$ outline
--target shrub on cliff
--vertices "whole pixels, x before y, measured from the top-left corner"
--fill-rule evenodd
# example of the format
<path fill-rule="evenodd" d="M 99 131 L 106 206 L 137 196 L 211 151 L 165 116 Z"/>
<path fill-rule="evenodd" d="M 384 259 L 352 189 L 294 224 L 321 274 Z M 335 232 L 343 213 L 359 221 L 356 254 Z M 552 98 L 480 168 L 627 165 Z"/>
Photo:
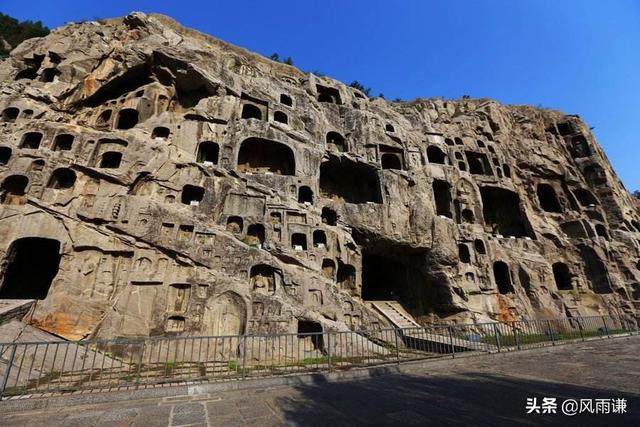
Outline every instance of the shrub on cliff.
<path fill-rule="evenodd" d="M 39 21 L 34 22 L 29 20 L 20 22 L 17 20 L 7 15 L 0 13 L 0 57 L 7 56 L 10 50 L 14 48 L 23 41 L 30 38 L 46 36 L 51 31 Z"/>

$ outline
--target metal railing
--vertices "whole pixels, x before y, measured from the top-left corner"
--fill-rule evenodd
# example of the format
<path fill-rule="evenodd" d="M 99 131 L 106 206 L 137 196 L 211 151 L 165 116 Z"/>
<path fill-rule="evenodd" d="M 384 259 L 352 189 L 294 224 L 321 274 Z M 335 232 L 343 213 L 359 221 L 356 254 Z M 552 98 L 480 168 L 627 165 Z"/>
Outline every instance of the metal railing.
<path fill-rule="evenodd" d="M 617 335 L 638 333 L 638 324 L 631 318 L 603 316 L 556 319 L 400 328 L 354 331 L 329 331 L 317 333 L 204 337 L 161 337 L 100 340 L 8 343 L 0 344 L 0 398 L 21 395 L 36 395 L 129 387 L 143 387 L 164 384 L 208 382 L 317 371 L 326 371 L 455 356 L 462 354 L 483 354 L 508 351 L 575 341 L 595 337 L 605 338 Z"/>

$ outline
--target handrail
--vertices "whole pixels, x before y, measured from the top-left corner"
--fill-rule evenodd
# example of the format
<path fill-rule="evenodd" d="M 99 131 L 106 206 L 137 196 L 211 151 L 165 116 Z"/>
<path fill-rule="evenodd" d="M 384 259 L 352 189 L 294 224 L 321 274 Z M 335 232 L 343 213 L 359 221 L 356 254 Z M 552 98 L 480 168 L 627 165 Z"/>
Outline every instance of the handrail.
<path fill-rule="evenodd" d="M 0 343 L 0 397 L 132 387 L 138 388 L 152 385 L 218 381 L 351 368 L 447 357 L 513 351 L 528 348 L 638 333 L 638 322 L 629 316 L 585 316 L 581 317 L 442 325 L 428 325 L 412 327 L 298 333 L 184 337 L 180 336 L 164 336 L 85 340 Z"/>

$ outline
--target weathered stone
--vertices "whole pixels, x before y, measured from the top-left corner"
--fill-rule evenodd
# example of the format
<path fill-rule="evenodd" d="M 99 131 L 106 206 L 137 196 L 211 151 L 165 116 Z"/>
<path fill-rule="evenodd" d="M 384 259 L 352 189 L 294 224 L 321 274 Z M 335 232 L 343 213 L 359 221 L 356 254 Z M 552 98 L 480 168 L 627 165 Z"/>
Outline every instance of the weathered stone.
<path fill-rule="evenodd" d="M 2 284 L 0 298 L 40 299 L 26 318 L 33 325 L 68 339 L 91 337 L 307 332 L 388 326 L 391 322 L 370 301 L 395 300 L 421 324 L 444 319 L 462 322 L 600 314 L 633 315 L 640 296 L 640 209 L 622 185 L 588 127 L 576 116 L 525 106 L 505 106 L 488 99 L 389 101 L 368 96 L 335 80 L 302 72 L 181 26 L 165 16 L 136 13 L 122 19 L 66 25 L 44 38 L 25 41 L 0 63 L 0 148 Z M 322 351 L 322 342 L 306 337 L 310 357 Z"/>

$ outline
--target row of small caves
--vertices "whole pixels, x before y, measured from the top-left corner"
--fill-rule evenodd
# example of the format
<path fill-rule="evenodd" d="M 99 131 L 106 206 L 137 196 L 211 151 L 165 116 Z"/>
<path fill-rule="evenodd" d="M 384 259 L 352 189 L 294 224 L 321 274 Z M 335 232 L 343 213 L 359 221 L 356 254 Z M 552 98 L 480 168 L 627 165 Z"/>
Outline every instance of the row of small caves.
<path fill-rule="evenodd" d="M 24 237 L 13 241 L 7 252 L 2 285 L 0 289 L 0 299 L 45 299 L 50 287 L 60 268 L 61 256 L 61 244 L 58 240 L 39 237 Z M 425 290 L 423 286 L 416 286 L 416 283 L 423 283 L 424 273 L 421 266 L 417 264 L 414 253 L 388 253 L 372 250 L 363 253 L 361 279 L 361 296 L 364 301 L 397 300 L 415 314 L 422 314 L 416 311 L 416 297 L 433 298 L 434 305 L 439 299 L 432 288 Z M 506 295 L 515 294 L 517 282 L 528 295 L 531 285 L 529 277 L 525 270 L 519 268 L 515 276 L 508 263 L 496 260 L 493 264 L 493 277 L 498 293 Z M 593 249 L 585 246 L 580 248 L 580 253 L 584 263 L 586 277 L 592 284 L 593 291 L 598 294 L 607 294 L 613 292 L 607 277 L 607 269 Z M 273 295 L 282 279 L 280 270 L 267 264 L 260 263 L 251 267 L 249 274 L 250 285 L 254 292 L 263 295 Z M 356 280 L 356 270 L 353 266 L 339 262 L 337 274 L 335 276 L 335 263 L 327 258 L 323 263 L 323 273 L 335 280 L 339 288 L 345 290 L 352 290 Z M 550 267 L 558 291 L 575 291 L 574 280 L 578 275 L 564 262 L 556 262 Z M 168 288 L 169 297 L 179 288 L 183 290 L 193 285 L 187 284 L 172 284 Z M 482 240 L 476 240 L 475 247 L 479 254 L 486 254 Z M 640 300 L 640 289 L 636 289 L 632 298 Z M 32 268 L 33 259 L 38 259 L 39 269 Z M 174 316 L 176 311 L 186 311 L 186 301 L 181 309 L 173 308 Z M 430 310 L 423 305 L 419 311 Z M 168 303 L 176 298 L 167 298 Z"/>
<path fill-rule="evenodd" d="M 378 176 L 375 168 L 363 163 L 332 157 L 320 166 L 320 190 L 323 195 L 332 198 L 336 196 L 348 203 L 382 203 Z M 253 137 L 243 140 L 238 155 L 238 171 L 282 175 L 295 175 L 295 154 L 287 145 L 274 141 Z M 496 234 L 519 237 L 530 236 L 517 193 L 499 187 L 483 186 L 480 190 L 486 222 L 494 225 Z M 457 201 L 452 201 L 452 189 L 449 182 L 435 179 L 432 184 L 433 196 L 437 215 L 450 218 L 456 217 L 457 221 L 471 223 L 475 221 L 473 210 L 458 205 Z M 93 166 L 102 169 L 116 169 L 120 167 L 128 142 L 119 139 L 106 138 L 98 140 L 97 157 Z M 2 202 L 16 203 L 16 199 L 25 195 L 29 180 L 26 175 L 9 175 L 1 183 Z M 562 213 L 564 209 L 553 186 L 547 183 L 538 183 L 536 192 L 540 208 L 549 213 Z M 46 186 L 56 189 L 70 189 L 75 185 L 76 171 L 65 167 L 53 170 Z M 206 165 L 218 164 L 219 145 L 209 140 L 198 144 L 195 161 Z M 577 209 L 578 204 L 584 207 L 593 207 L 599 203 L 597 199 L 587 188 L 572 189 L 572 197 L 568 197 L 571 207 Z M 181 202 L 188 205 L 198 205 L 205 197 L 205 187 L 186 184 L 181 195 Z M 73 134 L 61 133 L 54 136 L 50 149 L 54 151 L 71 151 L 75 138 Z M 31 150 L 40 149 L 43 139 L 43 132 L 26 132 L 19 143 L 21 148 Z M 591 235 L 589 226 L 577 224 L 573 221 L 562 225 L 563 230 L 571 237 L 586 237 Z M 447 155 L 434 144 L 426 149 L 427 158 L 430 164 L 446 164 Z M 314 194 L 311 188 L 303 185 L 298 188 L 298 202 L 308 204 L 314 204 Z M 591 213 L 597 221 L 595 231 L 598 236 L 609 238 L 602 215 Z M 12 148 L 0 145 L 0 165 L 7 165 L 12 155 Z M 333 131 L 327 134 L 328 145 L 344 142 L 344 138 Z M 382 155 L 383 168 L 393 163 L 387 156 L 390 152 Z M 44 168 L 44 160 L 34 160 L 34 169 Z M 640 233 L 640 222 L 633 220 L 630 225 Z M 400 164 L 401 154 L 393 154 L 391 158 Z M 165 135 L 164 130 L 155 129 L 154 136 Z"/>
<path fill-rule="evenodd" d="M 348 203 L 382 202 L 375 169 L 367 165 L 354 162 L 332 160 L 321 165 L 320 178 L 320 187 L 323 193 L 330 196 L 338 195 Z M 295 155 L 287 145 L 278 142 L 257 138 L 249 138 L 242 143 L 238 157 L 238 170 L 245 172 L 290 175 L 295 175 Z M 485 208 L 485 219 L 497 226 L 495 232 L 519 237 L 527 235 L 526 220 L 508 220 L 509 216 L 521 217 L 518 194 L 499 188 L 483 187 L 481 193 Z M 471 151 L 454 152 L 460 170 L 468 170 L 471 174 L 492 175 L 491 166 L 485 154 Z M 452 218 L 451 189 L 449 183 L 437 180 L 432 183 L 437 215 Z M 536 189 L 542 210 L 559 213 L 563 211 L 552 186 L 540 183 Z M 2 184 L 2 200 L 24 194 L 29 179 L 18 174 L 6 178 Z M 390 147 L 381 147 L 381 165 L 383 169 L 404 169 L 404 162 L 402 150 Z M 47 186 L 58 189 L 72 188 L 75 181 L 75 172 L 67 167 L 54 170 Z M 219 147 L 215 142 L 206 141 L 199 144 L 196 155 L 196 162 L 213 165 L 218 163 Z M 131 108 L 120 110 L 115 122 L 116 129 L 130 129 L 138 124 L 138 112 Z M 187 184 L 183 189 L 181 200 L 183 204 L 196 205 L 204 198 L 205 188 Z M 122 151 L 104 151 L 95 166 L 101 168 L 119 168 L 122 160 Z M 438 146 L 432 145 L 426 149 L 426 158 L 430 164 L 452 164 L 451 158 Z M 346 139 L 336 132 L 329 132 L 326 137 L 327 149 L 342 152 L 350 151 Z M 52 146 L 52 151 L 67 151 L 72 149 L 75 136 L 68 134 L 55 135 Z M 27 149 L 39 149 L 43 136 L 41 132 L 28 132 L 23 136 L 20 146 Z M 263 110 L 250 103 L 244 103 L 242 110 L 242 118 L 263 120 Z M 573 192 L 583 206 L 591 206 L 598 202 L 588 190 L 581 189 Z M 298 202 L 313 204 L 313 192 L 308 186 L 301 186 L 298 191 Z M 306 250 L 306 235 L 293 234 L 291 238 L 292 248 Z M 2 119 L 7 122 L 15 121 L 21 112 L 16 108 L 10 107 L 3 111 Z M 456 215 L 460 222 L 474 222 L 473 213 L 470 209 L 460 210 L 456 208 Z M 151 134 L 154 139 L 168 139 L 171 131 L 165 127 L 156 127 Z M 497 159 L 493 159 L 497 175 L 509 177 L 511 173 L 508 165 L 500 165 Z M 0 164 L 7 164 L 11 155 L 11 148 L 0 146 Z M 241 218 L 233 217 L 228 220 L 228 228 L 242 229 Z M 314 247 L 326 245 L 326 237 L 314 234 Z M 446 138 L 445 143 L 450 146 L 465 145 L 460 138 Z M 575 140 L 581 154 L 587 152 L 586 140 Z M 263 239 L 264 231 L 256 230 L 257 225 L 247 233 Z M 501 209 L 492 209 L 487 213 L 486 205 L 506 207 L 504 215 L 497 214 Z M 598 235 L 607 237 L 604 225 L 598 224 L 595 229 Z M 478 148 L 487 148 L 490 153 L 495 154 L 493 147 L 477 140 Z M 99 120 L 107 122 L 111 119 L 111 110 L 102 113 Z M 281 102 L 287 105 L 293 104 L 289 97 L 282 95 Z M 280 118 L 274 113 L 274 120 L 286 123 L 286 116 Z M 22 117 L 27 118 L 34 114 L 29 110 L 24 110 Z M 459 257 L 464 261 L 466 257 L 462 244 Z M 335 213 L 328 212 L 323 218 L 335 217 Z M 386 131 L 393 132 L 393 125 L 387 124 Z M 640 225 L 636 223 L 634 227 L 640 231 Z M 335 223 L 335 218 L 324 222 Z M 126 148 L 126 141 L 119 144 Z M 107 140 L 111 145 L 114 140 Z"/>

